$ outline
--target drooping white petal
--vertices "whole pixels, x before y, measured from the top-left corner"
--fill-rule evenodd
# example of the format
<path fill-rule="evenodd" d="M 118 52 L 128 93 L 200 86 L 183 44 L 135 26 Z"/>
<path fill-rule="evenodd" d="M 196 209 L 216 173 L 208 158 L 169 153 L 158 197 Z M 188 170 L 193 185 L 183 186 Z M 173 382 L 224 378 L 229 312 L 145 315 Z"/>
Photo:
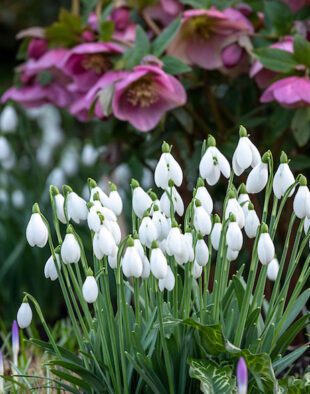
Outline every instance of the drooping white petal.
<path fill-rule="evenodd" d="M 19 326 L 21 329 L 26 328 L 31 324 L 32 318 L 32 311 L 30 306 L 28 302 L 23 302 L 20 307 L 17 313 L 17 322 Z"/>
<path fill-rule="evenodd" d="M 210 234 L 212 225 L 210 216 L 209 215 L 202 206 L 199 206 L 194 208 L 194 225 L 195 229 L 203 235 L 207 235 Z"/>
<path fill-rule="evenodd" d="M 175 285 L 175 277 L 169 265 L 167 268 L 167 274 L 165 277 L 165 278 L 159 280 L 158 284 L 160 291 L 164 291 L 165 288 L 168 291 L 172 291 Z"/>
<path fill-rule="evenodd" d="M 211 235 L 211 239 L 212 247 L 216 250 L 218 250 L 219 246 L 222 229 L 222 223 L 215 223 L 212 230 Z"/>
<path fill-rule="evenodd" d="M 260 261 L 263 265 L 267 265 L 271 262 L 275 255 L 275 250 L 274 245 L 269 234 L 267 233 L 262 233 L 260 236 L 258 243 L 258 256 Z"/>
<path fill-rule="evenodd" d="M 62 194 L 59 193 L 54 197 L 55 199 L 56 212 L 58 220 L 64 224 L 66 223 L 66 220 L 64 210 L 64 204 L 65 200 Z"/>
<path fill-rule="evenodd" d="M 268 165 L 265 163 L 261 162 L 253 168 L 249 174 L 247 180 L 246 184 L 246 188 L 248 193 L 258 193 L 262 191 L 265 187 L 267 183 L 268 179 Z"/>
<path fill-rule="evenodd" d="M 299 186 L 298 190 L 295 196 L 293 204 L 293 208 L 296 215 L 299 219 L 304 219 L 307 215 L 308 217 L 310 216 L 309 212 L 310 204 L 310 192 L 307 186 Z"/>
<path fill-rule="evenodd" d="M 140 218 L 142 218 L 146 210 L 150 208 L 152 204 L 152 200 L 150 196 L 139 186 L 140 187 L 137 187 L 133 190 L 132 205 L 134 211 L 136 215 Z"/>
<path fill-rule="evenodd" d="M 150 263 L 146 255 L 144 255 L 142 261 L 143 265 L 143 269 L 141 277 L 144 279 L 145 279 L 149 278 L 151 270 L 150 265 Z"/>
<path fill-rule="evenodd" d="M 279 263 L 277 259 L 275 258 L 268 264 L 267 269 L 267 275 L 268 279 L 274 282 L 276 279 L 278 275 L 279 269 Z"/>
<path fill-rule="evenodd" d="M 273 189 L 274 193 L 278 199 L 282 198 L 287 190 L 295 181 L 294 175 L 292 173 L 287 163 L 281 163 L 278 168 L 278 169 L 275 174 L 273 182 Z M 294 188 L 290 193 L 289 197 L 290 196 L 294 193 Z"/>
<path fill-rule="evenodd" d="M 99 292 L 97 283 L 95 278 L 93 277 L 95 276 L 87 276 L 87 277 L 83 285 L 82 290 L 84 300 L 88 303 L 93 303 L 96 301 Z"/>
<path fill-rule="evenodd" d="M 80 247 L 78 242 L 73 234 L 69 233 L 70 234 L 66 234 L 65 238 L 61 246 L 61 257 L 62 261 L 66 264 L 77 263 L 79 260 L 81 256 L 81 252 Z"/>
<path fill-rule="evenodd" d="M 40 213 L 33 213 L 28 223 L 26 230 L 26 237 L 28 242 L 30 246 L 37 246 L 41 248 L 42 248 L 46 245 L 48 238 L 48 231 L 47 227 L 42 218 Z"/>
<path fill-rule="evenodd" d="M 137 278 L 141 276 L 143 271 L 143 264 L 141 259 L 137 251 L 134 246 L 128 246 L 125 252 L 124 256 L 122 260 L 122 268 L 123 272 L 126 277 L 133 277 Z"/>
<path fill-rule="evenodd" d="M 195 261 L 194 262 L 192 269 L 192 273 L 194 278 L 197 279 L 202 275 L 203 267 L 200 265 Z"/>
<path fill-rule="evenodd" d="M 229 198 L 226 208 L 225 213 L 225 219 L 228 219 L 230 215 L 230 214 L 234 214 L 235 217 L 240 228 L 241 230 L 244 226 L 245 220 L 245 218 L 243 210 L 238 202 L 236 198 Z"/>
<path fill-rule="evenodd" d="M 226 241 L 229 249 L 233 251 L 240 251 L 242 247 L 243 243 L 243 240 L 242 233 L 239 226 L 237 222 L 230 222 L 228 226 L 228 227 L 226 235 Z"/>
<path fill-rule="evenodd" d="M 202 239 L 198 239 L 195 249 L 195 261 L 201 266 L 205 266 L 208 262 L 209 256 L 209 252 L 208 247 L 204 240 Z"/>
<path fill-rule="evenodd" d="M 160 248 L 155 248 L 151 250 L 150 265 L 151 271 L 154 276 L 158 279 L 163 279 L 167 276 L 168 267 L 166 258 Z"/>
<path fill-rule="evenodd" d="M 260 222 L 255 210 L 249 210 L 245 220 L 245 231 L 247 236 L 251 239 L 256 237 L 257 229 L 260 223 Z"/>
<path fill-rule="evenodd" d="M 79 196 L 74 192 L 69 192 L 66 198 L 67 213 L 69 221 L 71 219 L 78 224 L 82 221 L 87 219 L 88 211 L 86 203 L 86 201 Z"/>
<path fill-rule="evenodd" d="M 197 188 L 197 189 L 195 197 L 196 198 L 200 201 L 203 207 L 210 216 L 213 210 L 213 202 L 211 197 L 206 187 L 202 186 L 201 186 Z"/>
<path fill-rule="evenodd" d="M 144 217 L 139 228 L 139 238 L 142 244 L 142 245 L 146 246 L 150 248 L 153 241 L 157 240 L 157 231 L 156 227 L 154 223 L 150 217 Z"/>
<path fill-rule="evenodd" d="M 249 167 L 251 165 L 252 161 L 252 151 L 250 146 L 250 142 L 248 138 L 249 137 L 241 137 L 239 140 L 238 145 L 235 152 L 237 162 L 239 166 L 239 167 L 243 169 L 243 171 Z"/>

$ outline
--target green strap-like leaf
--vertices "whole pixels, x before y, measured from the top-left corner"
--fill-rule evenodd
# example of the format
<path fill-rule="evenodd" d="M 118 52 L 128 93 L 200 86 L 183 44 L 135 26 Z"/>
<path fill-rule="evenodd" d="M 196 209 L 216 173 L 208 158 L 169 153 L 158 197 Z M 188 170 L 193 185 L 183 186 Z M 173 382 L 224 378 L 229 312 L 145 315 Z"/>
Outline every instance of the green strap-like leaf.
<path fill-rule="evenodd" d="M 175 36 L 179 29 L 181 23 L 179 18 L 177 18 L 164 29 L 161 33 L 154 41 L 152 45 L 152 53 L 157 57 L 161 56 L 164 51 L 168 46 Z"/>

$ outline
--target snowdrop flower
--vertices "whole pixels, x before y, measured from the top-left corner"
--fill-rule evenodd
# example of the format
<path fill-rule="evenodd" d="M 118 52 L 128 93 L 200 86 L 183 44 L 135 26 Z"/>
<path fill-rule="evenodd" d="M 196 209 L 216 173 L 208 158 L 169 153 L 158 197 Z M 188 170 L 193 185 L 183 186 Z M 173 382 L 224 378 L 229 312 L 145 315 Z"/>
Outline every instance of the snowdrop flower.
<path fill-rule="evenodd" d="M 86 166 L 93 166 L 97 160 L 99 153 L 97 149 L 90 143 L 88 143 L 84 145 L 84 146 L 81 153 L 81 162 Z"/>
<path fill-rule="evenodd" d="M 246 189 L 248 193 L 258 193 L 262 191 L 265 187 L 268 181 L 268 162 L 270 157 L 270 153 L 266 152 L 263 156 L 261 162 L 256 165 L 251 171 L 248 176 L 246 183 Z"/>
<path fill-rule="evenodd" d="M 79 159 L 79 154 L 77 146 L 74 144 L 70 144 L 72 145 L 67 146 L 63 152 L 62 155 L 60 163 L 61 168 L 62 168 L 66 175 L 71 177 L 75 175 L 77 173 L 79 166 L 78 167 Z"/>
<path fill-rule="evenodd" d="M 163 279 L 166 277 L 168 270 L 168 266 L 167 261 L 165 256 L 161 250 L 158 246 L 157 242 L 153 242 L 152 247 L 150 259 L 150 267 L 151 271 L 155 278 L 159 279 Z"/>
<path fill-rule="evenodd" d="M 157 232 L 157 238 L 160 242 L 161 241 L 166 238 L 168 234 L 170 229 L 170 225 L 169 221 L 165 215 L 161 212 L 160 212 L 158 207 L 156 204 L 153 208 L 153 211 L 152 220 L 156 228 Z"/>
<path fill-rule="evenodd" d="M 216 147 L 216 142 L 213 136 L 209 135 L 207 142 L 207 149 L 202 158 L 200 162 L 199 168 L 200 176 L 204 179 L 206 179 L 207 183 L 212 186 L 216 184 L 219 180 L 221 173 L 222 173 L 224 177 L 229 178 L 230 174 L 230 165 L 228 161 L 222 153 Z"/>
<path fill-rule="evenodd" d="M 137 181 L 133 179 L 131 183 L 131 186 L 133 190 L 132 195 L 132 207 L 136 216 L 140 218 L 141 219 L 146 211 L 150 208 L 152 204 L 152 200 L 150 196 L 140 187 L 138 182 Z"/>
<path fill-rule="evenodd" d="M 58 273 L 54 259 L 52 255 L 51 255 L 48 260 L 47 260 L 44 268 L 44 272 L 45 278 L 49 278 L 53 281 L 55 281 L 58 277 Z M 55 255 L 58 268 L 60 271 L 61 267 L 60 258 L 59 253 L 56 252 L 56 249 L 55 251 Z"/>
<path fill-rule="evenodd" d="M 160 291 L 164 291 L 165 289 L 168 291 L 172 291 L 175 285 L 175 278 L 170 266 L 167 266 L 167 274 L 163 279 L 159 279 L 158 286 L 160 290 Z"/>
<path fill-rule="evenodd" d="M 270 236 L 268 232 L 268 226 L 264 223 L 262 223 L 261 228 L 261 233 L 259 237 L 258 246 L 258 257 L 260 261 L 263 265 L 267 265 L 271 262 L 275 255 L 275 248 Z"/>
<path fill-rule="evenodd" d="M 184 215 L 184 204 L 182 199 L 175 187 L 172 187 L 172 199 L 174 212 L 175 212 L 180 216 Z M 171 209 L 170 208 L 170 201 L 169 197 L 167 193 L 170 195 L 170 190 L 166 190 L 162 195 L 160 199 L 160 208 L 163 213 L 168 217 L 170 218 Z"/>
<path fill-rule="evenodd" d="M 115 214 L 115 215 L 119 216 L 122 212 L 123 207 L 123 203 L 121 198 L 117 190 L 117 188 L 115 184 L 111 182 L 110 183 L 110 191 L 108 199 L 108 203 L 107 207 L 111 209 Z"/>
<path fill-rule="evenodd" d="M 245 218 L 248 213 L 248 205 L 250 201 L 249 195 L 247 194 L 246 187 L 244 183 L 243 182 L 240 186 L 239 191 L 238 202 L 242 209 L 244 214 L 244 216 Z"/>
<path fill-rule="evenodd" d="M 244 226 L 245 222 L 245 218 L 244 213 L 242 208 L 237 200 L 233 191 L 229 191 L 229 197 L 225 211 L 225 220 L 229 218 L 230 214 L 233 214 L 235 217 L 239 227 L 240 227 L 241 230 Z"/>
<path fill-rule="evenodd" d="M 72 219 L 75 223 L 79 224 L 82 221 L 87 219 L 88 211 L 86 203 L 86 201 L 80 197 L 74 192 L 73 192 L 71 188 L 67 186 L 64 186 L 64 193 L 66 196 L 66 200 L 65 202 L 67 211 L 67 215 L 69 220 Z"/>
<path fill-rule="evenodd" d="M 274 282 L 276 279 L 278 275 L 279 269 L 279 263 L 277 259 L 275 258 L 273 258 L 271 262 L 268 264 L 267 269 L 267 276 L 269 280 Z"/>
<path fill-rule="evenodd" d="M 212 247 L 216 250 L 220 249 L 219 248 L 220 239 L 222 230 L 222 224 L 220 221 L 220 217 L 216 214 L 214 217 L 214 224 L 211 233 L 211 241 Z"/>
<path fill-rule="evenodd" d="M 207 244 L 205 242 L 201 236 L 199 236 L 195 248 L 195 260 L 197 264 L 201 266 L 205 266 L 208 262 L 209 256 L 209 252 Z"/>
<path fill-rule="evenodd" d="M 26 231 L 26 237 L 28 242 L 32 247 L 37 246 L 41 248 L 45 246 L 47 242 L 48 238 L 48 229 L 45 223 L 42 218 L 38 204 L 34 204 L 32 211 L 33 212 L 27 226 Z"/>
<path fill-rule="evenodd" d="M 100 227 L 99 231 L 94 234 L 93 241 L 93 251 L 95 255 L 99 260 L 103 259 L 104 256 L 112 256 L 116 254 L 117 248 L 115 241 L 112 235 L 108 230 L 104 224 L 103 223 Z"/>
<path fill-rule="evenodd" d="M 157 238 L 157 231 L 156 227 L 154 223 L 150 217 L 144 217 L 140 225 L 139 230 L 139 238 L 142 244 L 143 245 L 148 247 L 149 249 L 151 246 L 152 242 L 156 240 Z"/>
<path fill-rule="evenodd" d="M 118 248 L 117 248 L 114 255 L 112 255 L 108 256 L 108 263 L 111 269 L 116 269 L 117 267 L 117 260 Z"/>
<path fill-rule="evenodd" d="M 66 177 L 64 172 L 62 168 L 58 167 L 55 167 L 50 173 L 47 178 L 47 183 L 48 185 L 51 184 L 55 185 L 60 188 L 61 188 L 64 183 L 65 183 Z"/>
<path fill-rule="evenodd" d="M 17 313 L 17 322 L 20 328 L 23 329 L 28 327 L 29 326 L 30 326 L 32 319 L 32 311 L 30 306 L 28 302 L 27 303 L 27 298 L 25 297 L 23 302 L 20 307 Z"/>
<path fill-rule="evenodd" d="M 188 255 L 186 244 L 184 241 L 183 235 L 180 230 L 178 226 L 177 228 L 177 223 L 175 222 L 169 232 L 167 239 L 167 244 L 166 246 L 168 255 L 177 257 L 176 256 L 180 257 Z"/>
<path fill-rule="evenodd" d="M 13 206 L 18 209 L 20 209 L 24 207 L 25 205 L 25 196 L 22 190 L 18 190 L 18 189 L 13 191 L 11 197 Z"/>
<path fill-rule="evenodd" d="M 188 261 L 194 261 L 195 253 L 194 254 L 193 242 L 193 238 L 192 234 L 188 229 L 183 236 L 185 243 L 186 241 L 186 245 L 188 252 Z"/>
<path fill-rule="evenodd" d="M 239 254 L 239 251 L 235 251 L 228 247 L 227 249 L 227 253 L 226 256 L 228 260 L 229 261 L 231 262 L 236 260 Z"/>
<path fill-rule="evenodd" d="M 248 375 L 247 366 L 245 361 L 243 357 L 240 357 L 237 366 L 237 370 L 236 374 L 237 378 L 238 394 L 247 394 L 248 382 Z"/>
<path fill-rule="evenodd" d="M 161 188 L 165 190 L 169 188 L 169 182 L 171 179 L 176 186 L 180 186 L 183 179 L 183 175 L 182 170 L 180 166 L 171 154 L 171 148 L 165 141 L 162 146 L 162 154 L 159 161 L 156 166 L 155 171 L 154 178 L 156 186 Z"/>
<path fill-rule="evenodd" d="M 61 194 L 56 186 L 51 186 L 50 188 L 50 192 L 54 198 L 55 203 L 56 213 L 58 219 L 61 223 L 66 224 L 67 220 L 66 219 L 64 208 L 65 200 L 62 194 Z"/>
<path fill-rule="evenodd" d="M 261 161 L 261 157 L 258 150 L 248 137 L 247 130 L 242 126 L 240 126 L 239 134 L 240 138 L 236 149 L 233 156 L 232 163 L 234 173 L 239 177 L 245 170 L 251 166 L 253 168 Z"/>
<path fill-rule="evenodd" d="M 108 206 L 109 204 L 109 199 L 108 197 L 92 178 L 88 178 L 88 184 L 90 192 L 90 202 L 99 201 L 104 206 Z"/>
<path fill-rule="evenodd" d="M 18 365 L 18 361 L 19 345 L 19 329 L 16 320 L 13 321 L 12 330 L 12 347 L 13 359 L 13 363 L 16 367 Z"/>
<path fill-rule="evenodd" d="M 82 292 L 84 300 L 88 303 L 93 303 L 97 300 L 98 294 L 99 293 L 98 286 L 96 280 L 93 275 L 93 274 L 90 268 L 88 271 L 87 277 L 82 287 Z"/>
<path fill-rule="evenodd" d="M 236 220 L 235 216 L 232 213 L 230 216 L 230 222 L 229 222 L 227 231 L 226 236 L 226 242 L 228 246 L 228 248 L 232 251 L 238 252 L 241 250 L 243 243 L 243 239 L 241 230 Z"/>
<path fill-rule="evenodd" d="M 17 128 L 18 121 L 18 117 L 14 108 L 14 107 L 7 105 L 2 111 L 0 117 L 0 130 L 3 132 L 7 133 L 14 132 Z"/>
<path fill-rule="evenodd" d="M 299 187 L 294 199 L 293 206 L 294 211 L 296 216 L 300 219 L 302 219 L 306 217 L 310 218 L 310 193 L 309 189 L 307 185 L 307 180 L 302 174 L 299 179 Z"/>
<path fill-rule="evenodd" d="M 206 235 L 210 234 L 212 226 L 210 215 L 207 212 L 202 206 L 200 200 L 195 200 L 194 215 L 193 223 L 196 230 L 202 234 L 202 235 Z"/>
<path fill-rule="evenodd" d="M 287 190 L 295 181 L 294 175 L 292 173 L 289 167 L 287 155 L 282 151 L 280 159 L 280 164 L 275 174 L 273 181 L 273 190 L 275 195 L 278 199 L 282 198 Z M 293 195 L 295 189 L 293 188 L 289 195 L 289 197 Z"/>
<path fill-rule="evenodd" d="M 143 263 L 139 255 L 139 254 L 134 246 L 134 242 L 132 238 L 130 237 L 129 236 L 127 243 L 127 247 L 124 256 L 122 260 L 122 269 L 125 276 L 129 278 L 129 277 L 133 277 L 137 278 L 141 277 L 143 270 Z"/>
<path fill-rule="evenodd" d="M 200 201 L 202 206 L 206 211 L 210 216 L 213 210 L 213 202 L 211 197 L 207 189 L 204 184 L 204 180 L 200 177 L 197 182 L 196 189 L 195 198 L 199 200 Z"/>
<path fill-rule="evenodd" d="M 195 261 L 194 262 L 192 269 L 192 274 L 194 278 L 194 279 L 198 279 L 202 274 L 203 267 L 200 265 Z"/>
<path fill-rule="evenodd" d="M 8 141 L 5 137 L 1 136 L 0 137 L 0 162 L 4 162 L 10 160 L 11 156 L 13 153 L 10 145 Z"/>
<path fill-rule="evenodd" d="M 140 241 L 140 239 L 135 237 L 134 240 L 134 246 L 138 253 L 141 259 L 142 260 L 143 260 L 145 253 L 144 254 L 144 249 Z"/>
<path fill-rule="evenodd" d="M 99 215 L 100 211 L 97 206 L 90 203 L 88 204 L 92 204 L 89 209 L 89 211 L 87 217 L 87 222 L 88 226 L 91 231 L 98 232 L 100 229 L 101 225 L 101 221 Z"/>
<path fill-rule="evenodd" d="M 119 244 L 121 241 L 121 231 L 120 227 L 117 222 L 106 220 L 105 220 L 103 224 L 104 224 L 111 234 L 114 240 L 116 245 L 120 245 Z"/>
<path fill-rule="evenodd" d="M 141 277 L 144 279 L 145 279 L 149 278 L 151 270 L 150 265 L 149 259 L 148 259 L 146 255 L 144 255 L 142 261 L 143 265 L 143 269 Z"/>
<path fill-rule="evenodd" d="M 251 239 L 256 237 L 257 230 L 260 224 L 260 222 L 253 205 L 254 204 L 250 203 L 248 205 L 248 213 L 245 220 L 245 231 L 247 236 Z"/>
<path fill-rule="evenodd" d="M 306 217 L 305 216 L 304 227 L 304 232 L 306 236 L 308 232 L 310 227 L 310 218 Z"/>
<path fill-rule="evenodd" d="M 62 261 L 66 264 L 77 263 L 80 259 L 81 255 L 81 251 L 80 246 L 73 233 L 72 227 L 68 226 L 67 232 L 63 242 L 61 246 L 61 257 Z"/>

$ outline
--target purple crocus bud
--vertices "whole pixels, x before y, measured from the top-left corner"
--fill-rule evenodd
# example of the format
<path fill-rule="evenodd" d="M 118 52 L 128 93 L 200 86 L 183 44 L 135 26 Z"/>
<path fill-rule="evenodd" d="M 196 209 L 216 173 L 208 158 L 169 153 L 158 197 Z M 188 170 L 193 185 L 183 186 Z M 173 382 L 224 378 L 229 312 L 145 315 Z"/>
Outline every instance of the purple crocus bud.
<path fill-rule="evenodd" d="M 16 320 L 13 321 L 12 330 L 12 343 L 13 361 L 14 365 L 17 365 L 18 363 L 19 344 L 19 329 Z"/>
<path fill-rule="evenodd" d="M 237 378 L 238 394 L 247 394 L 248 379 L 248 375 L 247 366 L 244 358 L 242 357 L 241 357 L 238 362 L 237 367 Z"/>

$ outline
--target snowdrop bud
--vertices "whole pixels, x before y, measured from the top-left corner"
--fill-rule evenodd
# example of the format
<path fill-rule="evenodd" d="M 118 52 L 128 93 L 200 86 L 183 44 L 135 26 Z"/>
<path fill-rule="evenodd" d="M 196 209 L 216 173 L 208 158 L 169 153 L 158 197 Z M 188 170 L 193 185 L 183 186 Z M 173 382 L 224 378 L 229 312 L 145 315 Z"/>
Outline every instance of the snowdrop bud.
<path fill-rule="evenodd" d="M 236 149 L 233 156 L 232 164 L 234 172 L 237 176 L 241 175 L 245 170 L 251 166 L 253 168 L 261 161 L 261 157 L 257 149 L 253 143 L 249 140 L 246 129 L 242 126 L 240 126 L 239 135 L 240 133 L 240 138 Z"/>
<path fill-rule="evenodd" d="M 234 215 L 238 224 L 241 230 L 244 227 L 245 221 L 244 213 L 242 208 L 238 202 L 233 191 L 229 191 L 229 197 L 225 212 L 225 219 L 229 219 L 230 214 Z"/>
<path fill-rule="evenodd" d="M 151 271 L 155 278 L 160 279 L 162 279 L 166 277 L 168 269 L 167 261 L 165 256 L 161 250 L 158 246 L 157 242 L 153 242 L 152 247 L 150 259 L 150 265 Z"/>
<path fill-rule="evenodd" d="M 115 215 L 119 216 L 121 214 L 123 207 L 123 203 L 121 198 L 117 190 L 116 185 L 111 182 L 109 182 L 110 186 L 109 203 L 107 207 L 111 209 L 115 214 Z"/>
<path fill-rule="evenodd" d="M 80 259 L 81 255 L 81 251 L 80 246 L 73 233 L 71 226 L 68 226 L 67 232 L 63 242 L 61 246 L 61 257 L 62 261 L 66 264 L 77 263 Z"/>
<path fill-rule="evenodd" d="M 150 265 L 150 263 L 146 255 L 144 255 L 142 261 L 143 265 L 143 269 L 141 277 L 144 279 L 145 279 L 149 278 L 151 270 Z"/>
<path fill-rule="evenodd" d="M 238 362 L 237 366 L 237 370 L 236 374 L 237 378 L 238 394 L 247 394 L 248 382 L 248 375 L 247 366 L 245 361 L 243 357 L 241 357 Z"/>
<path fill-rule="evenodd" d="M 257 230 L 259 226 L 260 222 L 253 205 L 254 204 L 250 203 L 248 205 L 248 213 L 245 220 L 245 231 L 247 236 L 251 239 L 256 237 Z"/>
<path fill-rule="evenodd" d="M 88 275 L 83 285 L 82 290 L 84 300 L 88 303 L 94 303 L 96 300 L 98 296 L 98 291 L 99 293 L 98 286 L 96 280 L 93 275 L 91 269 L 89 269 L 87 275 Z"/>
<path fill-rule="evenodd" d="M 3 110 L 1 113 L 0 118 L 0 130 L 7 133 L 15 131 L 17 129 L 18 119 L 16 112 L 14 108 L 14 107 L 7 105 Z"/>
<path fill-rule="evenodd" d="M 88 143 L 84 145 L 84 146 L 81 153 L 81 160 L 84 166 L 93 166 L 95 163 L 98 157 L 99 153 L 97 149 L 90 143 Z"/>
<path fill-rule="evenodd" d="M 212 226 L 210 215 L 207 212 L 202 206 L 199 200 L 195 200 L 194 214 L 194 218 L 193 220 L 195 229 L 203 235 L 207 235 L 210 234 Z"/>
<path fill-rule="evenodd" d="M 67 221 L 66 220 L 64 208 L 65 200 L 62 194 L 61 194 L 56 186 L 51 185 L 50 188 L 50 193 L 54 198 L 55 203 L 56 213 L 58 219 L 61 223 L 66 224 Z"/>
<path fill-rule="evenodd" d="M 92 205 L 89 210 L 87 217 L 87 222 L 88 226 L 91 231 L 98 232 L 100 229 L 101 225 L 101 221 L 99 216 L 100 210 L 94 205 Z"/>
<path fill-rule="evenodd" d="M 243 182 L 240 186 L 239 191 L 238 202 L 242 209 L 245 217 L 248 213 L 248 205 L 250 201 L 249 195 L 247 194 L 246 187 L 244 183 Z"/>
<path fill-rule="evenodd" d="M 209 252 L 208 247 L 203 238 L 199 238 L 196 244 L 195 249 L 195 262 L 201 266 L 205 266 L 208 262 L 209 256 Z"/>
<path fill-rule="evenodd" d="M 167 274 L 164 279 L 159 279 L 158 285 L 160 290 L 160 291 L 164 291 L 165 288 L 168 291 L 172 291 L 175 285 L 175 278 L 170 266 L 167 266 Z"/>
<path fill-rule="evenodd" d="M 105 224 L 101 225 L 99 231 L 94 234 L 93 241 L 93 250 L 94 254 L 99 260 L 103 259 L 104 256 L 114 256 L 116 252 L 117 248 L 115 241 L 112 235 L 109 231 L 105 226 Z"/>
<path fill-rule="evenodd" d="M 38 204 L 33 204 L 32 214 L 27 226 L 26 231 L 26 238 L 31 247 L 36 246 L 42 248 L 46 245 L 48 238 L 48 229 L 45 223 L 42 218 Z"/>
<path fill-rule="evenodd" d="M 267 269 L 267 275 L 268 279 L 274 282 L 276 279 L 278 275 L 279 269 L 279 263 L 277 259 L 275 258 L 273 258 L 271 262 L 268 264 Z"/>
<path fill-rule="evenodd" d="M 287 190 L 295 181 L 294 175 L 292 173 L 289 167 L 287 155 L 282 150 L 280 161 L 281 164 L 279 165 L 278 169 L 275 174 L 273 181 L 273 190 L 275 195 L 278 199 L 282 198 Z M 293 188 L 289 195 L 290 198 L 294 192 L 294 188 Z"/>
<path fill-rule="evenodd" d="M 13 321 L 12 330 L 12 347 L 13 359 L 13 363 L 16 367 L 18 363 L 19 344 L 19 329 L 16 320 Z"/>
<path fill-rule="evenodd" d="M 169 232 L 170 228 L 170 224 L 168 220 L 164 214 L 159 211 L 157 205 L 155 205 L 153 211 L 153 213 L 152 220 L 156 228 L 157 232 L 157 238 L 160 242 L 161 241 L 166 238 Z"/>
<path fill-rule="evenodd" d="M 17 313 L 17 322 L 19 326 L 21 329 L 26 328 L 31 324 L 32 318 L 32 311 L 30 306 L 26 298 L 25 298 L 19 309 Z"/>
<path fill-rule="evenodd" d="M 197 182 L 196 189 L 195 198 L 199 200 L 201 204 L 208 214 L 211 215 L 211 214 L 213 210 L 213 202 L 211 197 L 207 189 L 204 185 L 204 182 L 202 178 L 199 178 Z"/>
<path fill-rule="evenodd" d="M 241 249 L 243 244 L 243 240 L 242 233 L 234 215 L 232 213 L 230 216 L 230 220 L 227 231 L 226 236 L 226 242 L 230 250 L 239 252 Z"/>
<path fill-rule="evenodd" d="M 102 205 L 104 206 L 108 206 L 109 204 L 109 198 L 97 184 L 92 178 L 88 178 L 88 184 L 90 192 L 90 201 L 93 202 L 95 201 L 93 200 L 99 200 Z"/>
<path fill-rule="evenodd" d="M 143 269 L 143 263 L 139 255 L 139 254 L 134 246 L 134 242 L 132 238 L 130 237 L 129 236 L 127 243 L 127 247 L 124 256 L 122 260 L 122 268 L 123 272 L 126 277 L 133 277 L 138 278 L 142 275 Z"/>
<path fill-rule="evenodd" d="M 310 192 L 308 187 L 306 178 L 302 175 L 299 178 L 299 183 L 300 185 L 294 199 L 293 208 L 296 216 L 300 219 L 302 219 L 306 217 L 310 218 Z"/>
<path fill-rule="evenodd" d="M 177 191 L 175 187 L 172 187 L 172 196 L 173 206 L 174 212 L 175 212 L 180 216 L 182 216 L 184 212 L 184 204 L 180 195 Z M 170 201 L 169 197 L 167 193 L 171 194 L 170 193 L 170 189 L 162 194 L 160 201 L 160 208 L 163 213 L 168 217 L 170 217 Z"/>
<path fill-rule="evenodd" d="M 135 214 L 141 219 L 143 216 L 146 210 L 147 210 L 151 207 L 152 201 L 151 197 L 140 187 L 138 182 L 137 181 L 133 179 L 131 183 L 132 189 L 133 189 L 132 196 L 132 207 L 134 211 Z"/>
<path fill-rule="evenodd" d="M 177 255 L 181 255 L 183 251 L 183 239 L 182 234 L 178 226 L 173 226 L 170 230 L 167 239 L 167 252 L 170 256 Z"/>
<path fill-rule="evenodd" d="M 111 269 L 116 269 L 117 267 L 117 259 L 118 249 L 117 247 L 114 255 L 112 255 L 108 256 L 108 263 Z"/>
<path fill-rule="evenodd" d="M 268 181 L 268 162 L 270 158 L 270 154 L 271 153 L 267 152 L 263 155 L 261 162 L 258 164 L 253 168 L 248 176 L 246 184 L 246 189 L 248 193 L 258 193 L 262 191 L 265 187 Z"/>
<path fill-rule="evenodd" d="M 183 175 L 182 170 L 180 166 L 171 154 L 170 151 L 171 149 L 165 141 L 162 146 L 162 154 L 159 161 L 156 166 L 155 171 L 154 177 L 156 186 L 161 188 L 165 190 L 169 187 L 169 182 L 171 179 L 176 186 L 180 186 L 183 179 Z"/>
<path fill-rule="evenodd" d="M 82 221 L 87 219 L 88 211 L 86 203 L 86 201 L 80 197 L 67 186 L 64 186 L 64 193 L 66 196 L 66 205 L 68 218 L 69 220 L 71 219 L 78 224 Z"/>
<path fill-rule="evenodd" d="M 220 239 L 222 230 L 222 223 L 220 223 L 220 217 L 216 214 L 214 218 L 214 223 L 213 228 L 211 234 L 211 241 L 212 247 L 216 250 L 220 249 L 219 248 Z"/>
<path fill-rule="evenodd" d="M 54 281 L 58 278 L 58 274 L 56 266 L 54 261 L 53 256 L 50 256 L 45 265 L 44 272 L 45 277 L 48 278 L 49 278 L 53 281 Z M 60 257 L 58 253 L 55 253 L 57 265 L 59 270 L 61 269 Z"/>
<path fill-rule="evenodd" d="M 227 252 L 226 256 L 228 260 L 229 261 L 231 262 L 236 260 L 239 254 L 239 251 L 234 251 L 230 248 L 228 246 L 227 251 Z"/>
<path fill-rule="evenodd" d="M 155 226 L 155 225 L 150 217 L 144 217 L 139 228 L 139 238 L 142 244 L 143 245 L 148 247 L 149 249 L 151 246 L 152 242 L 156 240 L 157 238 L 157 230 Z"/>
<path fill-rule="evenodd" d="M 195 261 L 194 262 L 192 269 L 192 274 L 195 280 L 196 279 L 197 279 L 202 275 L 203 267 L 200 265 Z"/>
<path fill-rule="evenodd" d="M 264 223 L 262 223 L 261 228 L 261 232 L 258 243 L 258 257 L 260 261 L 263 265 L 267 265 L 271 262 L 275 255 L 275 250 L 273 242 L 268 232 L 268 226 Z"/>
<path fill-rule="evenodd" d="M 225 157 L 216 147 L 216 142 L 213 136 L 209 135 L 207 143 L 208 147 L 202 158 L 200 162 L 199 168 L 200 176 L 205 179 L 210 186 L 215 185 L 218 181 L 220 177 L 221 173 L 222 173 L 224 177 L 229 178 L 230 174 L 230 165 L 228 161 Z"/>
<path fill-rule="evenodd" d="M 194 253 L 193 242 L 193 238 L 192 233 L 188 230 L 187 229 L 183 237 L 186 243 L 186 245 L 188 252 L 188 260 L 186 261 L 194 261 L 195 254 Z"/>

